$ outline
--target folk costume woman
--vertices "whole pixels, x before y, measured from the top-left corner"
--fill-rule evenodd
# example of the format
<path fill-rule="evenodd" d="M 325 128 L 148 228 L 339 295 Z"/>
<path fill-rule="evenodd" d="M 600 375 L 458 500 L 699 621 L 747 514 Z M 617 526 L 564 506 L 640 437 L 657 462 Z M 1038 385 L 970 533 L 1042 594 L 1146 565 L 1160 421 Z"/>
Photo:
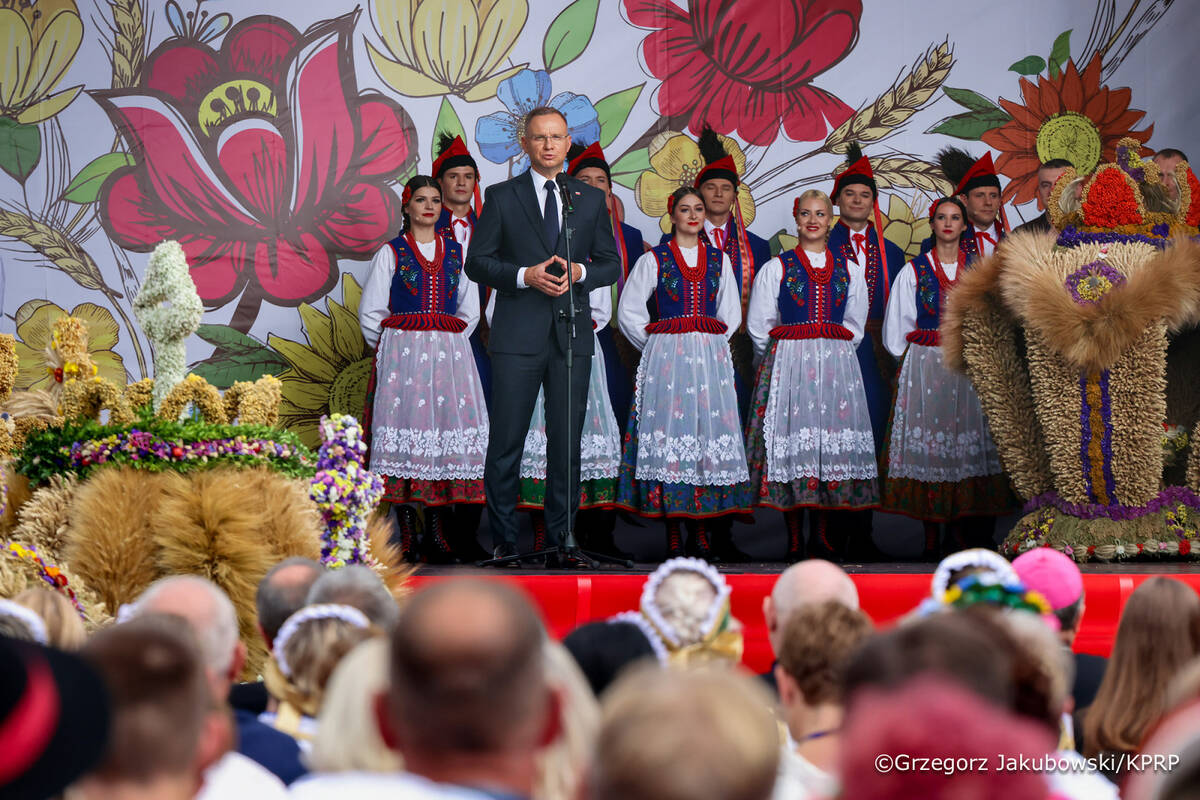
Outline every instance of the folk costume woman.
<path fill-rule="evenodd" d="M 597 344 L 593 354 L 588 388 L 587 405 L 580 450 L 580 493 L 579 510 L 612 508 L 616 498 L 616 483 L 621 457 L 621 440 L 620 429 L 610 400 L 604 354 Z M 531 512 L 534 534 L 534 551 L 545 549 L 548 542 L 543 512 L 545 498 L 547 462 L 547 440 L 545 426 L 544 392 L 539 389 L 525 443 L 520 468 L 520 493 L 517 508 Z M 612 316 L 611 287 L 604 287 L 590 292 L 589 299 L 594 336 L 607 325 Z M 495 297 L 494 293 L 484 313 L 490 323 L 494 311 Z"/>
<path fill-rule="evenodd" d="M 966 209 L 955 197 L 936 200 L 931 215 L 935 247 L 906 264 L 897 277 L 886 311 L 883 332 L 885 346 L 897 358 L 903 357 L 885 457 L 884 508 L 925 521 L 926 555 L 935 555 L 940 534 L 939 523 L 947 523 L 947 532 L 962 543 L 965 518 L 998 514 L 1010 509 L 1011 493 L 976 392 L 965 375 L 949 371 L 943 364 L 938 327 L 946 296 L 968 264 L 958 242 L 965 228 Z"/>
<path fill-rule="evenodd" d="M 468 338 L 480 317 L 477 287 L 462 273 L 462 249 L 456 242 L 434 231 L 441 209 L 440 190 L 433 178 L 418 175 L 409 181 L 402 196 L 405 230 L 378 252 L 372 262 L 360 306 L 360 324 L 367 343 L 376 347 L 372 408 L 370 468 L 385 480 L 385 500 L 397 504 L 416 503 L 426 508 L 426 534 L 423 547 L 426 560 L 445 563 L 455 560 L 445 528 L 451 504 L 485 503 L 482 480 L 488 435 L 488 419 L 484 397 Z M 403 549 L 409 559 L 415 558 L 415 514 L 402 508 L 399 516 Z"/>
<path fill-rule="evenodd" d="M 788 531 L 787 559 L 792 562 L 804 557 L 803 514 L 809 508 L 810 536 L 827 551 L 834 549 L 827 538 L 828 510 L 865 509 L 879 505 L 878 474 L 871 420 L 855 347 L 863 337 L 869 302 L 866 281 L 852 280 L 846 258 L 827 249 L 833 207 L 824 192 L 810 189 L 795 200 L 794 211 L 801 245 L 767 262 L 755 278 L 746 325 L 760 363 L 747 431 L 747 446 L 755 505 L 783 510 Z"/>
<path fill-rule="evenodd" d="M 702 197 L 691 187 L 678 189 L 667 201 L 675 231 L 672 239 L 640 257 L 632 269 L 618 306 L 618 324 L 623 334 L 642 354 L 635 384 L 635 397 L 626 435 L 618 488 L 618 505 L 644 516 L 666 518 L 668 554 L 675 557 L 684 550 L 680 522 L 688 519 L 695 551 L 706 558 L 714 558 L 707 520 L 747 512 L 751 498 L 728 340 L 741 321 L 740 301 L 728 256 L 700 240 L 705 211 Z"/>

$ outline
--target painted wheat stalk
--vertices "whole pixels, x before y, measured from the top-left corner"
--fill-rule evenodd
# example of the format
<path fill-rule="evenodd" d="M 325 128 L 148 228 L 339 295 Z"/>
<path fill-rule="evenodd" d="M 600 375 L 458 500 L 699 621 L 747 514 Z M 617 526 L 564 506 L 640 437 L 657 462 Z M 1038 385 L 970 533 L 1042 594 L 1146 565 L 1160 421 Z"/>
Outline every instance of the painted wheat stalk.
<path fill-rule="evenodd" d="M 950 194 L 954 188 L 945 177 L 937 166 L 926 162 L 905 158 L 872 159 L 872 169 L 879 188 L 913 188 L 939 195 Z"/>
<path fill-rule="evenodd" d="M 111 60 L 113 65 L 112 88 L 118 89 L 136 86 L 140 81 L 145 55 L 145 30 L 143 10 L 141 0 L 111 0 L 112 12 L 112 27 L 114 36 Z"/>
<path fill-rule="evenodd" d="M 82 287 L 88 289 L 108 291 L 95 261 L 76 243 L 61 232 L 44 223 L 18 212 L 0 209 L 0 235 L 18 240 L 53 263 L 56 267 L 66 273 Z"/>
<path fill-rule="evenodd" d="M 928 50 L 908 74 L 901 77 L 874 102 L 858 111 L 828 136 L 824 149 L 829 152 L 843 153 L 852 141 L 864 143 L 882 139 L 910 118 L 928 102 L 947 77 L 954 62 L 952 49 L 947 41 Z"/>

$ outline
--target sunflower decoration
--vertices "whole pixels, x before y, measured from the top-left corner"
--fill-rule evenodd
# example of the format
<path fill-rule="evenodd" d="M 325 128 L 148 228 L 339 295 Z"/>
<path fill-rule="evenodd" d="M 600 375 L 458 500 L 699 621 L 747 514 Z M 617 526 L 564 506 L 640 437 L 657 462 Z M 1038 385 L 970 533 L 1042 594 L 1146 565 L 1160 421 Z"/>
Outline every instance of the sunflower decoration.
<path fill-rule="evenodd" d="M 1000 98 L 1000 104 L 1012 117 L 1011 121 L 982 135 L 983 142 L 1002 153 L 996 161 L 996 169 L 1011 179 L 1003 193 L 1003 200 L 1019 205 L 1035 199 L 1039 164 L 1060 157 L 1070 161 L 1081 176 L 1091 173 L 1100 162 L 1113 160 L 1117 143 L 1127 136 L 1137 140 L 1140 155 L 1150 155 L 1152 150 L 1140 146 L 1152 136 L 1153 124 L 1141 132 L 1132 129 L 1147 113 L 1130 107 L 1131 92 L 1129 88 L 1111 89 L 1101 85 L 1102 54 L 1097 52 L 1081 74 L 1072 59 L 1055 78 L 1038 77 L 1036 85 L 1025 77 L 1020 80 L 1023 104 Z"/>
<path fill-rule="evenodd" d="M 362 288 L 350 273 L 342 273 L 342 303 L 326 297 L 326 314 L 306 303 L 299 308 L 307 345 L 271 334 L 267 344 L 288 362 L 289 368 L 278 375 L 283 398 L 279 408 L 279 425 L 296 433 L 305 445 L 316 448 L 321 443 L 320 422 L 322 416 L 340 413 L 359 417 L 363 412 L 372 365 L 372 352 L 363 338 L 358 319 Z"/>
<path fill-rule="evenodd" d="M 86 348 L 83 359 L 96 367 L 96 374 L 118 385 L 125 385 L 126 375 L 121 356 L 113 351 L 119 340 L 119 327 L 109 310 L 91 303 L 81 303 L 68 312 L 51 301 L 36 298 L 21 305 L 15 315 L 17 340 L 15 347 L 19 366 L 14 388 L 19 391 L 49 389 L 62 382 L 54 370 L 65 367 L 64 363 L 52 364 L 50 355 L 61 350 L 54 343 L 55 322 L 68 317 L 84 322 L 86 333 Z"/>
<path fill-rule="evenodd" d="M 660 218 L 660 228 L 665 234 L 671 231 L 671 223 L 667 208 L 667 198 L 677 189 L 684 186 L 694 186 L 697 175 L 707 165 L 697 142 L 685 134 L 667 131 L 655 136 L 648 148 L 651 169 L 642 172 L 635 185 L 635 199 L 639 208 L 648 216 Z M 743 180 L 737 187 L 737 199 L 744 223 L 748 228 L 755 216 L 755 204 L 749 188 Z M 719 140 L 735 163 L 739 175 L 745 175 L 746 157 L 737 141 L 720 134 Z"/>
<path fill-rule="evenodd" d="M 884 237 L 902 250 L 907 258 L 911 259 L 919 255 L 922 242 L 931 236 L 930 220 L 926 214 L 915 214 L 909 204 L 896 195 L 890 195 L 887 212 L 883 215 Z"/>

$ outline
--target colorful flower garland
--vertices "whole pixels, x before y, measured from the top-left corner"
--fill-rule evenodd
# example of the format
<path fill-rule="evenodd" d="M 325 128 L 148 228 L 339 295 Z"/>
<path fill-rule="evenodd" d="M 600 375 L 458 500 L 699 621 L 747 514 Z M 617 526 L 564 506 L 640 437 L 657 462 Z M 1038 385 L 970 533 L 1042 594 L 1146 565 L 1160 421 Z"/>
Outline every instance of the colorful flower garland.
<path fill-rule="evenodd" d="M 176 241 L 164 241 L 157 246 L 150 257 L 140 291 L 134 300 L 133 307 L 136 316 L 153 347 L 154 355 L 155 381 L 153 393 L 154 408 L 158 410 L 171 390 L 185 378 L 187 368 L 186 341 L 198 328 L 203 312 L 203 307 L 190 273 L 185 253 Z"/>
<path fill-rule="evenodd" d="M 970 575 L 948 588 L 942 597 L 944 604 L 961 608 L 982 603 L 987 605 L 1008 609 L 1029 611 L 1041 615 L 1051 614 L 1052 608 L 1041 593 L 1028 589 L 1018 580 L 1001 580 L 993 576 Z"/>
<path fill-rule="evenodd" d="M 67 578 L 57 566 L 47 563 L 37 552 L 35 548 L 15 542 L 11 542 L 5 546 L 5 552 L 11 557 L 30 561 L 38 567 L 39 575 L 51 588 L 64 594 L 71 602 L 81 617 L 86 619 L 86 612 L 78 600 L 74 591 L 70 586 Z"/>
<path fill-rule="evenodd" d="M 318 453 L 317 472 L 310 481 L 309 497 L 320 507 L 326 530 L 322 538 L 322 563 L 331 568 L 338 568 L 357 563 L 371 564 L 370 545 L 366 530 L 368 517 L 383 496 L 383 481 L 362 464 L 368 448 L 362 438 L 362 430 L 356 419 L 350 415 L 334 414 L 320 419 L 323 442 Z"/>
<path fill-rule="evenodd" d="M 1072 248 L 1087 244 L 1132 243 L 1139 242 L 1153 246 L 1159 249 L 1164 249 L 1168 243 L 1169 226 L 1161 224 L 1153 227 L 1150 236 L 1138 233 L 1106 232 L 1084 232 L 1073 226 L 1066 226 L 1059 235 L 1056 243 L 1058 247 Z"/>

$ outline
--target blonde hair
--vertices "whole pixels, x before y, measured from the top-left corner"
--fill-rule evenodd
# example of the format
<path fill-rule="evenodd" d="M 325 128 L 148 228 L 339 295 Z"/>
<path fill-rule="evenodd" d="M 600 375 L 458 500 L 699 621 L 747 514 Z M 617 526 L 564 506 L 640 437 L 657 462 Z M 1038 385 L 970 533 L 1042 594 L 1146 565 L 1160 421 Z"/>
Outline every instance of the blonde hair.
<path fill-rule="evenodd" d="M 771 710 L 773 702 L 758 680 L 730 671 L 709 668 L 670 672 L 640 667 L 626 674 L 605 695 L 595 757 L 588 779 L 592 800 L 765 800 L 772 795 L 780 753 L 779 731 Z"/>
<path fill-rule="evenodd" d="M 387 689 L 389 678 L 388 642 L 384 637 L 374 637 L 359 644 L 338 663 L 327 684 L 318 719 L 318 730 L 307 758 L 308 766 L 315 772 L 361 771 L 383 773 L 403 770 L 403 761 L 400 754 L 388 748 L 381 737 L 375 718 L 374 703 L 376 696 Z"/>
<path fill-rule="evenodd" d="M 600 723 L 600 708 L 589 684 L 568 650 L 560 642 L 547 640 L 543 649 L 546 681 L 562 693 L 562 727 L 558 737 L 539 757 L 537 777 L 532 795 L 535 800 L 571 800 L 578 796 L 578 789 L 588 760 L 594 747 Z"/>
<path fill-rule="evenodd" d="M 283 687 L 268 681 L 268 690 L 283 704 L 289 704 L 297 711 L 306 716 L 315 717 L 321 708 L 325 690 L 334 670 L 345 656 L 359 644 L 377 634 L 378 629 L 358 627 L 338 617 L 308 619 L 297 627 L 295 633 L 284 642 L 283 654 L 289 669 Z M 281 709 L 277 726 L 286 732 L 296 735 L 290 728 Z"/>
<path fill-rule="evenodd" d="M 72 651 L 80 649 L 86 641 L 87 633 L 83 622 L 70 600 L 59 592 L 44 587 L 35 587 L 24 590 L 14 597 L 13 601 L 35 612 L 45 624 L 49 645 L 63 650 Z"/>
<path fill-rule="evenodd" d="M 824 192 L 818 189 L 810 189 L 803 192 L 795 201 L 795 212 L 792 216 L 796 216 L 800 207 L 807 201 L 813 199 L 819 199 L 824 203 L 831 218 L 833 214 L 833 204 L 830 197 Z"/>
<path fill-rule="evenodd" d="M 711 619 L 711 607 L 719 592 L 705 576 L 689 570 L 679 569 L 664 577 L 655 595 L 655 601 L 663 617 L 672 628 L 682 647 L 699 642 L 708 631 L 704 623 Z"/>

